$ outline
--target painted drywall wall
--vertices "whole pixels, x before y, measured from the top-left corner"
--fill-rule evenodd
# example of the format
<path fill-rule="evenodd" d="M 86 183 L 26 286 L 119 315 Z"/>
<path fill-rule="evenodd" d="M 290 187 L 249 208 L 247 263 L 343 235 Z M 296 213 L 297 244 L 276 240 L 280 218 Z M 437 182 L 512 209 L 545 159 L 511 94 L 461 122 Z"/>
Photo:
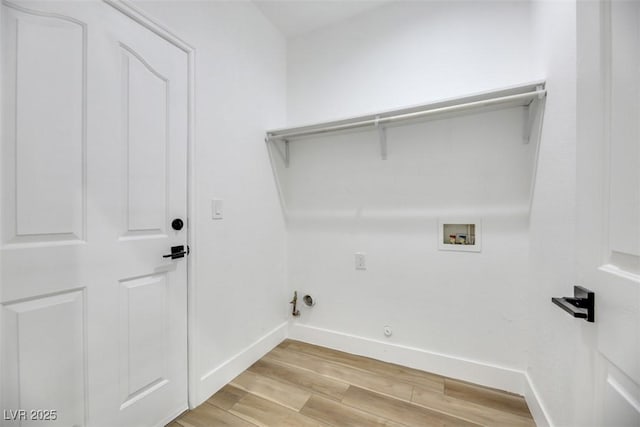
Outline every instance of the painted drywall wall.
<path fill-rule="evenodd" d="M 354 133 L 291 143 L 291 166 L 284 169 L 278 154 L 274 155 L 288 216 L 288 267 L 290 288 L 316 296 L 318 303 L 313 309 L 303 308 L 294 328 L 297 337 L 305 339 L 305 332 L 323 330 L 445 355 L 504 370 L 524 369 L 523 299 L 528 263 L 528 223 L 529 189 L 536 144 L 524 145 L 522 139 L 524 109 L 512 109 L 388 129 L 388 161 L 380 159 L 377 133 Z M 531 65 L 531 13 L 528 2 L 401 2 L 388 5 L 330 27 L 288 41 L 288 119 L 290 125 L 368 113 L 532 81 L 542 77 Z M 482 219 L 483 247 L 481 253 L 442 252 L 437 249 L 437 227 L 438 217 L 461 216 Z M 367 271 L 357 271 L 354 266 L 354 252 L 367 253 Z M 393 328 L 392 337 L 382 335 L 385 324 Z M 472 379 L 497 386 L 490 377 Z M 392 348 L 385 357 L 394 361 Z"/>
<path fill-rule="evenodd" d="M 251 2 L 141 2 L 135 4 L 196 48 L 195 174 L 195 218 L 190 218 L 198 232 L 192 252 L 196 262 L 195 277 L 190 278 L 196 290 L 195 324 L 190 333 L 195 334 L 196 345 L 192 360 L 196 363 L 192 385 L 197 390 L 190 396 L 192 405 L 199 403 L 252 363 L 253 352 L 246 350 L 257 344 L 268 350 L 269 340 L 258 341 L 275 330 L 284 337 L 284 329 L 276 329 L 286 320 L 284 251 L 285 243 L 284 223 L 265 145 L 262 141 L 265 129 L 283 123 L 285 115 L 286 46 L 284 38 L 264 17 Z M 224 219 L 211 220 L 211 202 L 214 198 L 224 200 Z"/>
<path fill-rule="evenodd" d="M 345 117 L 395 108 L 523 83 L 523 79 L 537 78 L 531 68 L 530 10 L 528 1 L 454 1 L 431 1 L 427 2 L 395 2 L 321 30 L 290 39 L 288 46 L 288 124 L 294 125 Z"/>

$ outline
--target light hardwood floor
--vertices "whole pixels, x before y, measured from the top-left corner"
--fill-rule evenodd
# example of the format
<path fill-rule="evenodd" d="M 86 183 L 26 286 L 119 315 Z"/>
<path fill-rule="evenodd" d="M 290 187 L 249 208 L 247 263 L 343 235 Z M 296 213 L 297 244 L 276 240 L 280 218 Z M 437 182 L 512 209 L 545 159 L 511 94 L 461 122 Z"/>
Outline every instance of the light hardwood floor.
<path fill-rule="evenodd" d="M 312 426 L 488 426 L 535 426 L 526 402 L 521 396 L 476 385 L 409 368 L 291 340 L 286 340 L 223 388 L 195 410 L 185 412 L 168 426 L 173 427 L 237 426 L 301 427 Z"/>

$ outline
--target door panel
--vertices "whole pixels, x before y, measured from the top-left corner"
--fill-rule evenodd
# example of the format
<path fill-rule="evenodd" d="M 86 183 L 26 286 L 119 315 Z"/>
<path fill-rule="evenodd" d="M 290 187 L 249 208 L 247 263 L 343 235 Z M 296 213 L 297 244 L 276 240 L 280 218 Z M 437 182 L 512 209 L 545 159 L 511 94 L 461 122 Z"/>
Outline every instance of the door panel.
<path fill-rule="evenodd" d="M 640 3 L 623 1 L 610 3 L 610 79 L 609 83 L 610 109 L 609 161 L 605 171 L 608 184 L 608 194 L 606 210 L 609 218 L 606 234 L 608 245 L 605 249 L 605 263 L 600 269 L 599 279 L 608 286 L 604 290 L 603 301 L 607 304 L 601 314 L 603 321 L 599 330 L 599 346 L 602 353 L 637 384 L 640 384 L 640 274 L 640 60 Z"/>
<path fill-rule="evenodd" d="M 38 235 L 82 238 L 84 214 L 83 203 L 83 191 L 84 187 L 82 165 L 84 142 L 84 87 L 83 83 L 84 67 L 83 27 L 77 23 L 57 18 L 28 16 L 15 22 L 17 28 L 16 41 L 17 104 L 16 129 L 16 237 Z M 38 174 L 42 179 L 32 180 L 33 174 Z M 60 141 L 54 145 L 50 144 L 51 140 Z M 33 126 L 34 120 L 40 126 Z"/>
<path fill-rule="evenodd" d="M 640 21 L 639 16 L 640 8 L 636 2 L 628 1 L 611 2 L 611 114 L 610 165 L 609 169 L 610 187 L 609 223 L 610 250 L 614 262 L 624 270 L 639 275 L 640 237 L 640 126 Z"/>
<path fill-rule="evenodd" d="M 85 143 L 85 29 L 81 23 L 65 17 L 40 15 L 33 13 L 22 13 L 5 20 L 5 52 L 11 56 L 4 71 L 12 87 L 4 91 L 6 116 L 5 125 L 6 138 L 15 144 L 3 144 L 2 154 L 4 175 L 2 191 L 3 211 L 2 235 L 4 243 L 45 242 L 83 239 L 85 218 L 84 201 L 85 184 L 83 166 Z"/>
<path fill-rule="evenodd" d="M 121 45 L 123 70 L 123 117 L 126 142 L 128 146 L 127 201 L 127 236 L 150 234 L 165 234 L 167 221 L 167 201 L 168 177 L 166 165 L 168 160 L 167 154 L 169 119 L 168 102 L 168 79 L 152 68 L 140 55 L 125 45 Z"/>
<path fill-rule="evenodd" d="M 60 294 L 40 297 L 4 305 L 3 316 L 5 322 L 5 333 L 3 346 L 8 375 L 5 379 L 10 389 L 18 392 L 8 394 L 5 409 L 25 408 L 54 409 L 58 411 L 58 425 L 84 425 L 86 405 L 85 398 L 86 387 L 85 364 L 86 357 L 85 344 L 84 291 L 76 290 Z M 42 421 L 28 419 L 20 425 L 25 426 L 42 424 Z"/>
<path fill-rule="evenodd" d="M 596 415 L 593 425 L 620 426 L 640 426 L 640 119 L 640 3 L 636 1 L 601 1 L 597 3 L 586 2 L 577 6 L 584 11 L 584 33 L 577 35 L 585 40 L 582 61 L 578 64 L 590 64 L 584 69 L 578 68 L 578 194 L 582 209 L 578 209 L 578 281 L 596 292 L 595 323 L 597 344 L 593 366 L 598 368 L 594 386 L 596 401 L 594 407 Z M 596 31 L 599 37 L 591 36 Z"/>
<path fill-rule="evenodd" d="M 0 281 L 2 341 L 2 407 L 10 409 L 57 409 L 60 417 L 50 425 L 156 426 L 187 408 L 186 259 L 163 258 L 175 245 L 186 245 L 186 229 L 174 232 L 169 225 L 176 216 L 186 222 L 187 178 L 187 101 L 188 65 L 186 53 L 104 2 L 25 2 L 2 4 L 3 80 L 3 105 L 2 172 L 2 236 Z M 49 394 L 29 393 L 30 400 L 23 397 L 24 390 L 40 390 Z M 29 373 L 15 372 L 29 366 Z"/>
<path fill-rule="evenodd" d="M 166 357 L 169 343 L 168 312 L 168 286 L 166 274 L 161 274 L 126 280 L 121 281 L 120 306 L 122 311 L 120 315 L 121 332 L 120 339 L 122 346 L 120 367 L 121 371 L 122 403 L 121 407 L 125 408 L 143 396 L 152 392 L 163 386 L 168 382 L 167 363 Z"/>
<path fill-rule="evenodd" d="M 604 394 L 604 419 L 607 425 L 619 427 L 627 426 L 631 427 L 640 425 L 640 419 L 639 414 L 640 408 L 637 406 L 638 396 L 634 396 L 634 391 L 638 387 L 627 376 L 615 367 L 610 365 L 608 368 Z"/>
<path fill-rule="evenodd" d="M 117 144 L 122 161 L 112 172 L 115 180 L 121 183 L 121 194 L 109 201 L 120 210 L 121 227 L 115 236 L 119 268 L 117 274 L 119 317 L 118 381 L 121 385 L 119 399 L 120 425 L 143 425 L 148 419 L 156 423 L 186 407 L 187 382 L 186 339 L 186 258 L 175 260 L 161 258 L 171 252 L 171 246 L 186 245 L 186 231 L 172 231 L 170 224 L 173 217 L 186 218 L 187 74 L 187 54 L 118 13 L 112 13 L 105 36 L 120 71 L 118 80 L 107 77 L 106 84 L 120 95 L 112 108 L 120 113 L 114 119 L 119 122 L 120 133 Z"/>

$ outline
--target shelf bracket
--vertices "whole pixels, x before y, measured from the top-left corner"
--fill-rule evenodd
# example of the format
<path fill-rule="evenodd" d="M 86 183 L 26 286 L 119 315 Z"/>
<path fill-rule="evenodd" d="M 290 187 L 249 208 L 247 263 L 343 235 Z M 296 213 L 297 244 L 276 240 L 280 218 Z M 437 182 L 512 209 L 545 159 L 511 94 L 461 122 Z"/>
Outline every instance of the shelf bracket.
<path fill-rule="evenodd" d="M 525 120 L 523 132 L 523 143 L 527 145 L 530 141 L 534 123 L 536 119 L 538 107 L 538 98 L 532 100 L 530 104 L 527 107 L 527 116 Z"/>
<path fill-rule="evenodd" d="M 380 152 L 382 160 L 387 160 L 387 149 L 386 128 L 378 123 L 380 118 L 378 115 L 375 119 L 375 126 L 378 131 L 380 144 Z"/>
<path fill-rule="evenodd" d="M 289 141 L 285 139 L 282 140 L 283 144 L 284 150 L 280 148 L 278 144 L 276 139 L 272 139 L 268 137 L 264 140 L 268 143 L 271 142 L 283 161 L 285 166 L 285 168 L 289 168 L 290 158 L 290 154 Z"/>
<path fill-rule="evenodd" d="M 545 89 L 540 85 L 536 87 L 536 91 L 540 92 L 538 96 L 531 101 L 527 107 L 527 114 L 523 131 L 523 143 L 527 145 L 530 141 L 532 132 L 536 121 L 538 117 L 538 112 L 540 108 L 541 102 L 545 95 L 541 92 Z"/>
<path fill-rule="evenodd" d="M 290 149 L 289 142 L 288 140 L 284 140 L 284 159 L 285 167 L 288 168 L 289 168 L 290 162 Z"/>

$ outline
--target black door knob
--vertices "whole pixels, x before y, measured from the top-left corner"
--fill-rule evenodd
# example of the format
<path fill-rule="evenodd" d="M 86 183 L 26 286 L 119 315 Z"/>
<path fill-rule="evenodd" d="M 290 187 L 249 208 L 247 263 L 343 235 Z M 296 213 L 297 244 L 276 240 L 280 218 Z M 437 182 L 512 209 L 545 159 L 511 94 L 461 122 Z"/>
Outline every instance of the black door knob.
<path fill-rule="evenodd" d="M 182 229 L 184 225 L 184 221 L 179 218 L 177 218 L 173 220 L 171 224 L 173 229 L 178 231 Z"/>

